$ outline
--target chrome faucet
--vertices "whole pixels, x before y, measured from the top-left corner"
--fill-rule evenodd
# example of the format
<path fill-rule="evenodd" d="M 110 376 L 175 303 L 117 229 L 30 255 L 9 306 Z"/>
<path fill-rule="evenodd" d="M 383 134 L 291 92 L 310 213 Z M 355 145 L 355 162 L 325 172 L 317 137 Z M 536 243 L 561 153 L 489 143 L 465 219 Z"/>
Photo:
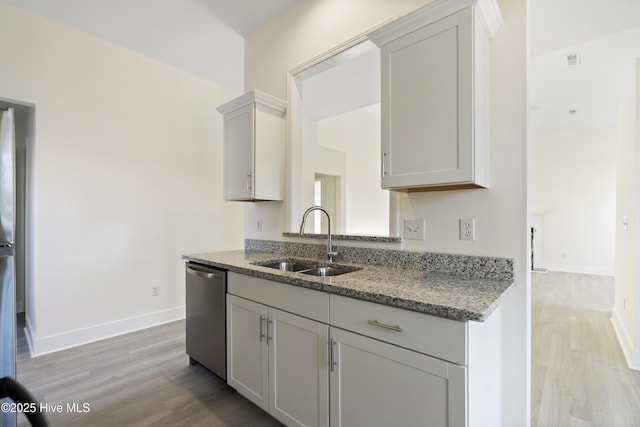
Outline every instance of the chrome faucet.
<path fill-rule="evenodd" d="M 333 262 L 333 258 L 338 254 L 338 251 L 333 251 L 332 244 L 331 224 L 332 220 L 330 213 L 324 208 L 320 206 L 312 206 L 304 212 L 300 228 L 299 234 L 303 236 L 306 221 L 308 214 L 313 211 L 318 210 L 326 214 L 328 222 L 327 227 L 328 232 L 327 245 L 327 256 L 330 263 Z"/>

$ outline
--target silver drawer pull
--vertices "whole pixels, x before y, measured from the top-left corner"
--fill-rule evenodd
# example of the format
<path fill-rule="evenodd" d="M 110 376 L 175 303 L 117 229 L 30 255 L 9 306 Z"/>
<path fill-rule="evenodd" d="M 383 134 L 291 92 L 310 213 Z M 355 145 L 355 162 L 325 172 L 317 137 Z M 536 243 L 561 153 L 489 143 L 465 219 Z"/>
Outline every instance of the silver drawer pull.
<path fill-rule="evenodd" d="M 398 325 L 390 325 L 382 323 L 376 320 L 368 320 L 367 323 L 372 325 L 386 329 L 392 330 L 398 332 L 403 332 L 403 329 Z"/>

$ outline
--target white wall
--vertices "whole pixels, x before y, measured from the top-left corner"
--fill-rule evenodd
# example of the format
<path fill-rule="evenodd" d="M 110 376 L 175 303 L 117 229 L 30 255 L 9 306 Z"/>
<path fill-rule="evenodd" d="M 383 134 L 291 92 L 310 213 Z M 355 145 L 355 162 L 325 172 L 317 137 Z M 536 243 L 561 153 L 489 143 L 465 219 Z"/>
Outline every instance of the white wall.
<path fill-rule="evenodd" d="M 640 58 L 636 63 L 636 75 L 626 92 L 618 114 L 617 164 L 616 243 L 615 282 L 615 299 L 612 320 L 615 330 L 629 366 L 640 371 L 640 226 L 640 155 L 640 134 L 637 129 L 640 122 Z"/>
<path fill-rule="evenodd" d="M 133 2 L 128 0 L 90 1 L 62 0 L 51 1 L 33 0 L 0 0 L 37 14 L 43 13 L 58 22 L 171 65 L 238 91 L 242 92 L 244 81 L 244 39 L 231 29 L 216 16 L 206 1 L 198 0 L 137 0 Z"/>
<path fill-rule="evenodd" d="M 527 196 L 527 0 L 500 0 L 499 4 L 504 18 L 504 23 L 493 40 L 491 48 L 491 189 L 402 195 L 401 218 L 427 217 L 427 241 L 415 243 L 414 249 L 442 252 L 509 257 L 515 260 L 516 286 L 503 303 L 503 418 L 505 426 L 524 426 L 529 424 L 530 331 L 527 216 L 528 203 Z M 319 0 L 310 2 L 298 2 L 248 37 L 245 46 L 247 70 L 245 84 L 246 89 L 256 88 L 286 100 L 286 73 L 291 69 L 397 14 L 404 14 L 429 2 L 421 1 L 354 0 L 347 2 L 339 0 Z M 280 204 L 250 204 L 245 211 L 245 216 L 268 218 L 262 226 L 284 227 L 284 205 Z M 459 217 L 475 217 L 477 226 L 477 239 L 473 242 L 458 241 L 458 221 Z M 272 228 L 269 235 L 279 237 L 284 228 Z M 249 228 L 245 235 L 256 236 Z"/>
<path fill-rule="evenodd" d="M 592 274 L 613 275 L 615 262 L 616 159 L 615 149 L 616 139 L 615 129 L 597 130 L 539 130 L 532 133 L 531 156 L 531 213 L 542 217 L 543 258 L 541 267 L 553 270 Z"/>
<path fill-rule="evenodd" d="M 346 163 L 345 190 L 346 194 L 345 213 L 345 228 L 347 234 L 380 235 L 388 235 L 389 227 L 389 192 L 381 189 L 380 166 L 380 117 L 363 108 L 318 121 L 318 136 L 319 144 L 345 152 Z"/>
<path fill-rule="evenodd" d="M 115 45 L 0 3 L 0 97 L 31 103 L 36 107 L 35 138 L 30 147 L 29 252 L 27 271 L 27 327 L 34 353 L 43 353 L 181 317 L 184 311 L 183 253 L 242 248 L 243 206 L 221 201 L 222 120 L 215 108 L 239 93 Z M 151 297 L 151 287 L 160 287 L 160 296 Z"/>

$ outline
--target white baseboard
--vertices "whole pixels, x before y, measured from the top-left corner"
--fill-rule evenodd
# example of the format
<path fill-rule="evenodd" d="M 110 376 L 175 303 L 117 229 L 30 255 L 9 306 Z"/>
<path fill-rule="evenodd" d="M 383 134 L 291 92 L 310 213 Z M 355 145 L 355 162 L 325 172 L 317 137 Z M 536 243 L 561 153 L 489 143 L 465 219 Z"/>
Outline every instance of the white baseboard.
<path fill-rule="evenodd" d="M 589 266 L 576 265 L 554 264 L 544 264 L 544 268 L 553 271 L 573 273 L 587 274 L 607 276 L 615 276 L 615 269 L 607 267 Z"/>
<path fill-rule="evenodd" d="M 618 340 L 629 368 L 635 370 L 640 371 L 640 349 L 633 348 L 632 340 L 630 338 L 615 309 L 614 309 L 612 313 L 611 321 Z"/>
<path fill-rule="evenodd" d="M 36 338 L 33 328 L 28 318 L 26 319 L 25 336 L 31 357 L 35 357 L 55 352 L 124 334 L 178 320 L 185 318 L 185 307 L 181 306 L 165 310 L 105 323 L 85 328 L 48 336 Z"/>
<path fill-rule="evenodd" d="M 32 335 L 33 328 L 31 325 L 30 319 L 27 314 L 26 316 L 25 314 L 25 326 L 23 330 L 24 332 L 29 353 L 33 358 L 33 353 L 34 355 L 32 344 L 34 340 L 33 339 L 33 333 Z"/>

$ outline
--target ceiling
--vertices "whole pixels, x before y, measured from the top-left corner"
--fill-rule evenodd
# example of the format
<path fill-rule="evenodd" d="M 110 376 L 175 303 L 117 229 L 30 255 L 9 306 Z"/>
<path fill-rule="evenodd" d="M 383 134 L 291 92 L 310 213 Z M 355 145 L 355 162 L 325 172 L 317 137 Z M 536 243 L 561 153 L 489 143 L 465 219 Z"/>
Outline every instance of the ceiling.
<path fill-rule="evenodd" d="M 240 92 L 244 91 L 244 37 L 296 0 L 93 0 L 0 0 L 5 3 L 33 13 L 179 68 Z"/>
<path fill-rule="evenodd" d="M 636 58 L 640 56 L 640 0 L 529 0 L 531 29 L 530 98 L 532 128 L 578 128 L 609 127 L 614 125 L 617 107 L 633 73 Z M 55 0 L 0 0 L 171 64 L 178 66 L 227 86 L 242 89 L 242 73 L 232 69 L 225 76 L 219 69 L 220 58 L 231 57 L 225 63 L 232 63 L 235 58 L 225 46 L 237 46 L 236 50 L 243 51 L 242 39 L 282 10 L 300 0 L 140 0 L 134 2 L 127 0 Z M 580 65 L 568 66 L 565 58 L 568 53 L 580 53 Z M 203 57 L 208 57 L 211 63 L 202 65 Z M 237 61 L 243 67 L 244 62 L 241 56 Z M 211 55 L 202 55 L 202 51 L 209 51 Z"/>
<path fill-rule="evenodd" d="M 279 12 L 297 1 L 298 0 L 200 0 L 209 7 L 212 12 L 220 18 L 235 31 L 242 36 L 246 36 L 265 23 Z"/>
<path fill-rule="evenodd" d="M 631 82 L 635 66 L 635 59 L 640 57 L 640 0 L 530 0 L 531 42 L 530 84 L 529 89 L 531 112 L 531 126 L 535 129 L 582 129 L 615 127 L 617 110 L 625 90 Z M 567 66 L 567 54 L 580 53 L 580 65 Z"/>

